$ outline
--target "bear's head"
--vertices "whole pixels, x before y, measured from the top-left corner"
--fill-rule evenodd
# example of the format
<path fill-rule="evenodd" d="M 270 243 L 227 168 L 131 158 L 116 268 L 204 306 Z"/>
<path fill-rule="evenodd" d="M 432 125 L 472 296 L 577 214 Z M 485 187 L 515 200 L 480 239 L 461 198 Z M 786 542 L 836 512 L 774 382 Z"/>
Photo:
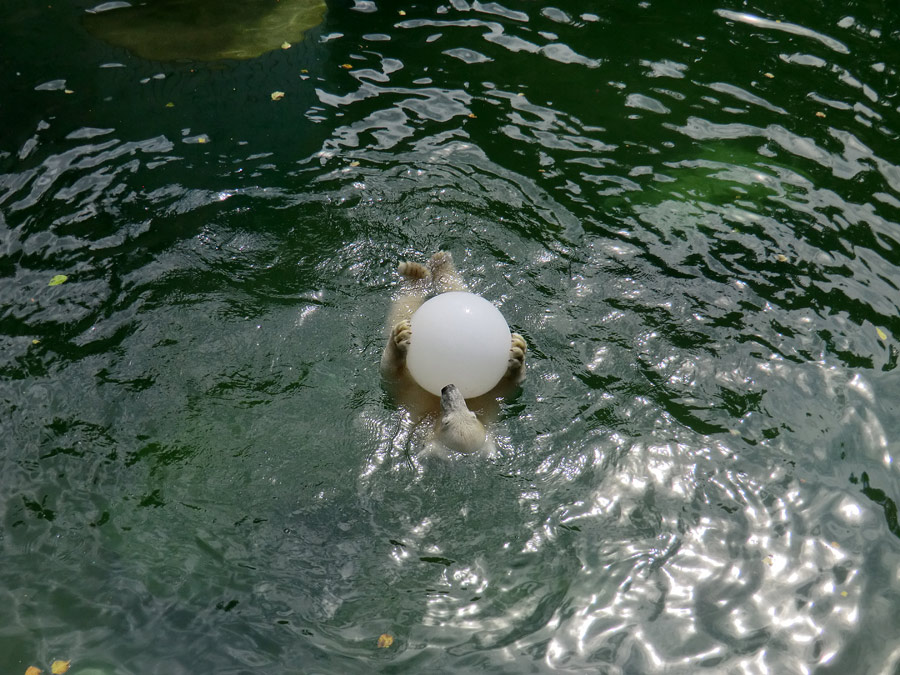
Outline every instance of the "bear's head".
<path fill-rule="evenodd" d="M 436 434 L 437 440 L 451 450 L 465 454 L 472 453 L 484 448 L 487 439 L 485 429 L 474 413 L 469 410 L 462 394 L 455 385 L 451 384 L 444 387 L 441 391 L 440 403 L 441 409 L 441 417 Z"/>

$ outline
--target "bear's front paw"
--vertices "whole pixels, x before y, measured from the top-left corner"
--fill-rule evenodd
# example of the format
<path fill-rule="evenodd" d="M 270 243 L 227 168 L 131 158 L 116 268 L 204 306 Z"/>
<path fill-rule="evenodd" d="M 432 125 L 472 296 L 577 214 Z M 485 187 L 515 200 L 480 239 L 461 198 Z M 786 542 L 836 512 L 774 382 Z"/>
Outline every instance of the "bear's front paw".
<path fill-rule="evenodd" d="M 508 364 L 508 372 L 514 372 L 519 371 L 524 367 L 527 345 L 523 337 L 517 333 L 512 333 Z"/>
<path fill-rule="evenodd" d="M 411 338 L 411 325 L 409 320 L 404 320 L 397 323 L 392 329 L 391 340 L 395 347 L 401 354 L 405 354 L 408 350 Z"/>

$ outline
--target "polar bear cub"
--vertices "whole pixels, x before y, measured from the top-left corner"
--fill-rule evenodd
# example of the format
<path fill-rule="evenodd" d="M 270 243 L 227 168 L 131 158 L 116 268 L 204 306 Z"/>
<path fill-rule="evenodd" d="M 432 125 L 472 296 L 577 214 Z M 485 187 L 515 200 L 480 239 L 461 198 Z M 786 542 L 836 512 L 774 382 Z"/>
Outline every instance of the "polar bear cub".
<path fill-rule="evenodd" d="M 443 388 L 439 398 L 426 391 L 415 382 L 406 366 L 406 355 L 410 344 L 412 315 L 429 295 L 453 291 L 467 291 L 466 285 L 456 270 L 450 252 L 440 251 L 432 256 L 426 265 L 413 262 L 401 262 L 398 266 L 401 282 L 387 318 L 388 338 L 381 359 L 381 371 L 384 378 L 390 385 L 398 402 L 409 411 L 416 423 L 434 414 L 437 418 L 432 438 L 425 450 L 433 454 L 445 454 L 444 449 L 466 454 L 489 451 L 491 443 L 484 425 L 495 418 L 498 412 L 497 400 L 517 387 L 523 378 L 527 346 L 521 335 L 512 332 L 507 371 L 496 387 L 490 392 L 467 402 L 455 384 L 449 383 Z"/>

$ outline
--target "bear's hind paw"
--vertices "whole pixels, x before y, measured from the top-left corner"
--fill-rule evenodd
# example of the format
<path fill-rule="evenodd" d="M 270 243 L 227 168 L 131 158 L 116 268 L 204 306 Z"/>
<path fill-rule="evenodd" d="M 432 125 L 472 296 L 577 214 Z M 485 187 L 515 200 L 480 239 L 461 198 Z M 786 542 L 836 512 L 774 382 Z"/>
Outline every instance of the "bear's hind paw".
<path fill-rule="evenodd" d="M 401 261 L 398 266 L 398 271 L 401 276 L 411 279 L 428 279 L 431 273 L 427 267 L 419 263 L 407 261 Z"/>
<path fill-rule="evenodd" d="M 453 274 L 455 270 L 453 259 L 450 252 L 441 250 L 433 254 L 428 263 L 430 269 L 433 276 L 437 277 L 443 274 Z"/>

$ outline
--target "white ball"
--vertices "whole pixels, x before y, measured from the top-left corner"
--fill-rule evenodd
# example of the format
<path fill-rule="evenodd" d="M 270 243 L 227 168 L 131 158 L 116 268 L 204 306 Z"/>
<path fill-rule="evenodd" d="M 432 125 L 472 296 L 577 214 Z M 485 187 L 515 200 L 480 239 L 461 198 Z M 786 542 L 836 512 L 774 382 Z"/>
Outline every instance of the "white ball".
<path fill-rule="evenodd" d="M 507 370 L 511 336 L 507 322 L 497 308 L 480 296 L 466 292 L 447 292 L 429 299 L 413 315 L 411 321 L 411 339 L 407 357 L 407 367 L 418 384 L 431 393 L 439 395 L 442 388 L 450 383 L 456 385 L 465 398 L 471 398 L 488 392 L 498 383 Z"/>

